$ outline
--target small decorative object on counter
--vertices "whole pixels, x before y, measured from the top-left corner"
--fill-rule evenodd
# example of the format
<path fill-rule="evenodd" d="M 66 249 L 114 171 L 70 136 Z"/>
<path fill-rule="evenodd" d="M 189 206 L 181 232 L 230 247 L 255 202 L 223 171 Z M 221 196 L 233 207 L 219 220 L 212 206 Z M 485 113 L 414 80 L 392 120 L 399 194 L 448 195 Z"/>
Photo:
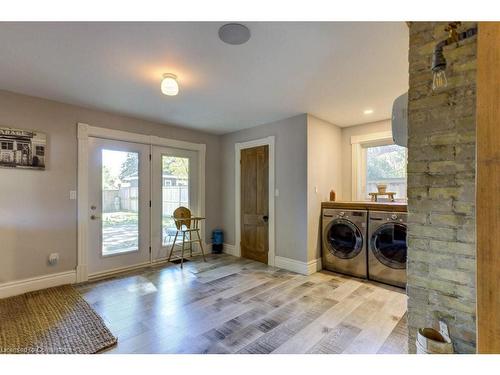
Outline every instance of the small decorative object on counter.
<path fill-rule="evenodd" d="M 212 233 L 212 253 L 215 254 L 221 254 L 223 251 L 223 231 L 220 229 L 214 229 Z"/>
<path fill-rule="evenodd" d="M 336 194 L 334 190 L 332 190 L 331 189 L 330 194 L 329 200 L 333 202 L 336 200 Z"/>
<path fill-rule="evenodd" d="M 378 192 L 380 194 L 385 194 L 387 189 L 387 184 L 379 183 L 375 186 L 377 186 Z"/>

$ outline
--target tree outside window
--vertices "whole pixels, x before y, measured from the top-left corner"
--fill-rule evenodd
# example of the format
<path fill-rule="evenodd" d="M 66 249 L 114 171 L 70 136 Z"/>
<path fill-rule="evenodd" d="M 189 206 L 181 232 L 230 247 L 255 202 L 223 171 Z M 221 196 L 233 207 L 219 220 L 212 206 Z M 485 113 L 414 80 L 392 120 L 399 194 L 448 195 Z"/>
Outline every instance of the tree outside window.
<path fill-rule="evenodd" d="M 371 192 L 377 192 L 377 183 L 382 183 L 387 184 L 387 191 L 391 191 L 396 192 L 396 199 L 406 199 L 406 162 L 407 164 L 406 148 L 396 145 L 382 145 L 384 146 L 366 147 L 366 195 Z"/>

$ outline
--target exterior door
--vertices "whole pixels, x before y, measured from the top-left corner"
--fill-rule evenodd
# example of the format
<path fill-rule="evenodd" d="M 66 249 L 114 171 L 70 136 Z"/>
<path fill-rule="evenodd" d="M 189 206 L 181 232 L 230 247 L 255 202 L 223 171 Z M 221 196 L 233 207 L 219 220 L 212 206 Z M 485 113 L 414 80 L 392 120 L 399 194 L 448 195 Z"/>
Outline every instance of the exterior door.
<path fill-rule="evenodd" d="M 150 258 L 150 164 L 149 160 L 150 146 L 142 144 L 89 137 L 89 204 L 88 211 L 89 219 L 88 234 L 89 252 L 88 256 L 89 276 L 93 276 L 129 267 L 148 263 Z"/>
<path fill-rule="evenodd" d="M 172 216 L 175 209 L 181 206 L 189 208 L 194 216 L 200 216 L 198 197 L 198 175 L 199 171 L 197 151 L 185 150 L 181 149 L 153 146 L 152 153 L 152 246 L 152 257 L 153 261 L 163 260 L 167 258 L 176 233 L 176 228 Z M 193 250 L 197 251 L 197 244 L 193 244 Z"/>
<path fill-rule="evenodd" d="M 241 256 L 268 264 L 269 238 L 269 231 L 268 224 L 269 218 L 268 191 L 269 147 L 267 145 L 241 150 L 241 226 Z"/>

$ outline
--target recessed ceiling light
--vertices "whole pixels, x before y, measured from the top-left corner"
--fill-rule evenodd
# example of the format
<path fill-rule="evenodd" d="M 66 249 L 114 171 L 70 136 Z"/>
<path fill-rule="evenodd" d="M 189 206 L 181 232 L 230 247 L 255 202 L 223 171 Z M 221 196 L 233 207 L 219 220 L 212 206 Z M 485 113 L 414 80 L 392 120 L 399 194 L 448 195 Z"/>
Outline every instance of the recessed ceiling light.
<path fill-rule="evenodd" d="M 367 109 L 362 112 L 366 115 L 367 115 L 371 114 L 375 111 L 372 109 Z"/>
<path fill-rule="evenodd" d="M 163 78 L 161 84 L 161 90 L 164 95 L 171 96 L 175 96 L 179 93 L 179 88 L 176 75 L 168 73 L 167 73 L 163 75 Z"/>
<path fill-rule="evenodd" d="M 229 23 L 220 27 L 218 33 L 220 39 L 224 42 L 228 44 L 235 45 L 239 45 L 247 42 L 250 38 L 250 30 L 245 26 L 241 24 L 237 23 Z"/>

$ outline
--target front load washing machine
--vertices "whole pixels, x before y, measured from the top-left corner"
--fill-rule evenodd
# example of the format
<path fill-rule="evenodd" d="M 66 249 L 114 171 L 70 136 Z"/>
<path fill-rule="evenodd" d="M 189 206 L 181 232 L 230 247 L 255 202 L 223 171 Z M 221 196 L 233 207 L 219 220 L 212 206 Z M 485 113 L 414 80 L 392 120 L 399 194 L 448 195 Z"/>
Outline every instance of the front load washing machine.
<path fill-rule="evenodd" d="M 400 287 L 405 287 L 407 278 L 406 270 L 407 256 L 407 213 L 370 211 L 368 223 L 368 275 L 369 279 Z"/>
<path fill-rule="evenodd" d="M 329 209 L 324 209 L 322 216 L 322 264 L 325 269 L 358 277 L 367 278 L 366 238 L 367 211 L 357 210 Z"/>

